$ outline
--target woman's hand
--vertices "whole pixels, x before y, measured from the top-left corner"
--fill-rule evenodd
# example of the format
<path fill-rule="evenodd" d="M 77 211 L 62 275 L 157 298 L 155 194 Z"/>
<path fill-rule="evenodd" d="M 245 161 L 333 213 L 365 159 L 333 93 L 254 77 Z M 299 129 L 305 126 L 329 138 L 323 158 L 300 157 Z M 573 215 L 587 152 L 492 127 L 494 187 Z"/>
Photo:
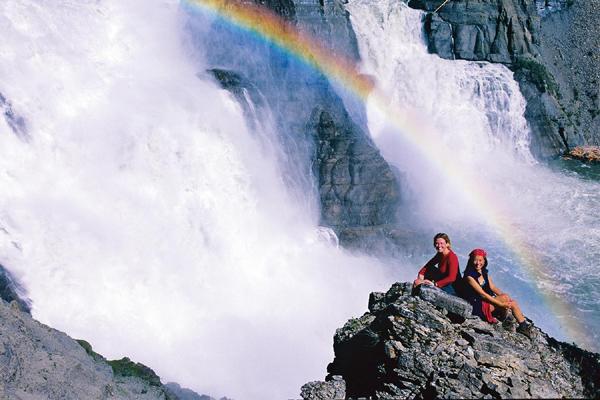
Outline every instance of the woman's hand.
<path fill-rule="evenodd" d="M 422 284 L 425 284 L 434 286 L 434 284 L 432 281 L 418 277 L 413 283 L 413 286 L 418 286 Z"/>
<path fill-rule="evenodd" d="M 497 306 L 508 309 L 512 309 L 514 303 L 512 299 L 506 294 L 501 294 L 503 295 L 498 296 L 495 298 Z"/>
<path fill-rule="evenodd" d="M 498 299 L 496 305 L 499 307 L 507 309 L 512 309 L 513 305 L 513 301 L 509 299 L 509 300 L 502 299 Z"/>

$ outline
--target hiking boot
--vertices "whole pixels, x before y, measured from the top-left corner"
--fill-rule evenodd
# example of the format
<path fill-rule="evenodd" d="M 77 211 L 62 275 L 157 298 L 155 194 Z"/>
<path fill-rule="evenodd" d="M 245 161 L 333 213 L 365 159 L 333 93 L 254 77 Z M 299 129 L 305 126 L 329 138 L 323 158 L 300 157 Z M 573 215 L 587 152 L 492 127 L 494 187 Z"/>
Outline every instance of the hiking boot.
<path fill-rule="evenodd" d="M 535 332 L 533 328 L 533 325 L 527 322 L 523 322 L 516 328 L 516 332 L 524 335 L 530 339 L 532 339 L 536 336 Z"/>

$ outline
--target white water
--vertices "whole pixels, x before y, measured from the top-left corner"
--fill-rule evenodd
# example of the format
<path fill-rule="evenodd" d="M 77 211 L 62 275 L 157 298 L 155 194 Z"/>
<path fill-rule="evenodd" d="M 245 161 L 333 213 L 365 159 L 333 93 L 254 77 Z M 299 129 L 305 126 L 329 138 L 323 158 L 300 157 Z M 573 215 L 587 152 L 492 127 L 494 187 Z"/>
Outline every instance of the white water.
<path fill-rule="evenodd" d="M 34 318 L 93 344 L 96 351 L 111 359 L 127 356 L 154 369 L 166 381 L 175 381 L 200 393 L 244 399 L 280 399 L 297 397 L 302 383 L 324 377 L 326 364 L 332 360 L 332 337 L 337 326 L 365 311 L 369 291 L 386 289 L 391 282 L 381 265 L 371 258 L 347 255 L 327 230 L 317 229 L 317 217 L 307 205 L 314 201 L 289 195 L 279 169 L 277 150 L 260 142 L 247 126 L 237 103 L 224 91 L 196 76 L 201 69 L 182 48 L 184 19 L 176 1 L 149 2 L 144 0 L 68 1 L 7 0 L 0 3 L 0 91 L 11 103 L 13 111 L 26 119 L 30 141 L 20 140 L 0 117 L 0 261 L 24 284 L 33 303 Z"/>
<path fill-rule="evenodd" d="M 358 39 L 364 72 L 373 75 L 397 112 L 410 111 L 420 116 L 420 125 L 429 126 L 436 134 L 430 145 L 432 150 L 443 145 L 445 161 L 471 179 L 467 182 L 452 180 L 448 170 L 433 168 L 429 154 L 413 147 L 402 132 L 394 126 L 370 103 L 368 111 L 371 134 L 386 158 L 405 172 L 411 196 L 409 208 L 418 224 L 432 232 L 446 230 L 454 239 L 464 267 L 467 253 L 474 247 L 488 247 L 493 276 L 523 304 L 527 315 L 548 332 L 564 339 L 569 332 L 562 326 L 566 324 L 576 328 L 575 340 L 581 345 L 598 350 L 600 319 L 600 307 L 591 300 L 600 296 L 600 183 L 553 172 L 533 161 L 528 149 L 529 133 L 524 116 L 525 103 L 511 72 L 503 66 L 472 62 L 444 60 L 428 53 L 422 31 L 422 12 L 410 9 L 400 0 L 351 0 L 347 6 Z M 493 220 L 499 216 L 512 222 L 510 236 L 519 238 L 541 262 L 535 273 L 523 268 L 506 246 Z M 571 310 L 576 323 L 566 321 L 564 314 L 548 318 L 548 305 L 539 294 L 552 292 Z M 473 204 L 471 193 L 492 192 L 487 204 Z M 550 311 L 557 314 L 557 308 L 553 306 Z"/>

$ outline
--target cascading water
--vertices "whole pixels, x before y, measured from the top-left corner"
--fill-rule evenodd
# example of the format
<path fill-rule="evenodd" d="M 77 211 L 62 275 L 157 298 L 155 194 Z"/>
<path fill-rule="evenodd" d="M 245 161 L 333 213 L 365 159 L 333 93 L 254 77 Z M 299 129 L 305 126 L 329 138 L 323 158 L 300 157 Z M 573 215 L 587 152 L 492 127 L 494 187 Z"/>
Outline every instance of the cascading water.
<path fill-rule="evenodd" d="M 0 3 L 0 31 L 4 42 L 0 56 L 0 91 L 16 122 L 21 117 L 29 140 L 17 135 L 6 114 L 0 121 L 0 261 L 26 286 L 37 319 L 72 336 L 89 340 L 97 351 L 109 358 L 129 357 L 152 367 L 165 381 L 174 380 L 201 393 L 245 399 L 277 399 L 295 397 L 303 382 L 320 378 L 332 357 L 331 340 L 334 330 L 348 318 L 364 312 L 367 292 L 386 288 L 390 282 L 382 265 L 372 258 L 350 255 L 336 246 L 336 238 L 327 230 L 317 228 L 317 214 L 305 205 L 315 199 L 297 197 L 282 177 L 276 140 L 269 146 L 245 124 L 243 111 L 230 94 L 202 78 L 205 67 L 182 46 L 187 20 L 176 1 L 11 1 Z M 267 125 L 255 123 L 254 129 L 266 129 Z"/>
<path fill-rule="evenodd" d="M 564 172 L 556 172 L 534 162 L 528 150 L 528 128 L 523 116 L 525 104 L 510 71 L 505 66 L 473 62 L 444 60 L 435 55 L 428 54 L 422 32 L 422 12 L 410 9 L 400 0 L 383 0 L 375 3 L 365 0 L 350 0 L 347 6 L 358 39 L 365 72 L 376 77 L 379 88 L 390 101 L 392 109 L 417 115 L 415 124 L 433 133 L 429 152 L 423 146 L 416 153 L 408 138 L 420 132 L 404 132 L 392 123 L 372 104 L 368 105 L 369 123 L 371 134 L 386 158 L 405 172 L 411 195 L 407 209 L 412 211 L 411 220 L 430 232 L 445 230 L 452 236 L 464 267 L 467 253 L 474 247 L 486 247 L 490 253 L 491 270 L 498 283 L 521 301 L 527 314 L 546 331 L 558 337 L 575 339 L 578 344 L 597 351 L 600 337 L 600 306 L 593 300 L 600 295 L 600 273 L 597 260 L 600 256 L 600 183 Z M 439 168 L 431 167 L 441 159 L 443 165 Z M 549 308 L 557 318 L 548 318 Z M 519 258 L 530 261 L 525 267 Z"/>

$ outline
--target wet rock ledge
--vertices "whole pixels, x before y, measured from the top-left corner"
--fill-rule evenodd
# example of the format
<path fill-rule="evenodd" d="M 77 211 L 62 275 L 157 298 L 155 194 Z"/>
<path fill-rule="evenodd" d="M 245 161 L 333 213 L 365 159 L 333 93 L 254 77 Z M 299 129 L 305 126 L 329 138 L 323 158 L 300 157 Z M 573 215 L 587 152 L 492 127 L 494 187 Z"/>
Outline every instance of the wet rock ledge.
<path fill-rule="evenodd" d="M 385 293 L 371 293 L 369 301 L 369 311 L 359 318 L 349 320 L 334 336 L 335 360 L 327 367 L 328 374 L 324 382 L 309 382 L 300 389 L 303 400 L 330 399 L 376 399 L 381 400 L 402 399 L 457 398 L 600 398 L 600 355 L 583 350 L 574 345 L 557 341 L 537 328 L 533 339 L 515 332 L 516 324 L 512 322 L 489 324 L 471 316 L 471 307 L 467 302 L 433 288 L 424 288 L 416 295 L 411 295 L 412 283 L 396 283 Z"/>

